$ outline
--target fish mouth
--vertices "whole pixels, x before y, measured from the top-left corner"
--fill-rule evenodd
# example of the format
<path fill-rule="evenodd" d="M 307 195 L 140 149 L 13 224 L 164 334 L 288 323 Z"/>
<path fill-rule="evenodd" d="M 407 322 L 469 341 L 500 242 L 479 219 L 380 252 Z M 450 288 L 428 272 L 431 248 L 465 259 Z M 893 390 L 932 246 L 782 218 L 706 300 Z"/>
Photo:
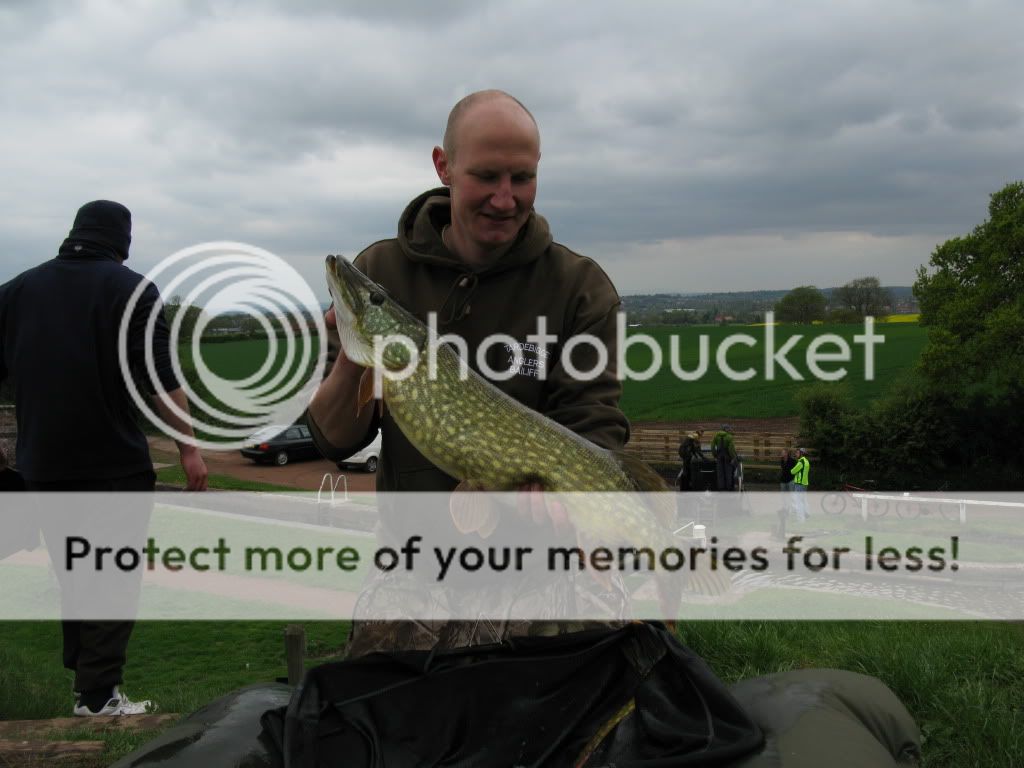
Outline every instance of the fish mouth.
<path fill-rule="evenodd" d="M 365 305 L 361 290 L 363 282 L 367 280 L 348 260 L 341 256 L 329 255 L 326 260 L 326 268 L 328 280 L 328 287 L 334 303 L 336 316 L 338 322 L 352 323 L 364 311 Z"/>
<path fill-rule="evenodd" d="M 362 335 L 360 329 L 360 319 L 366 305 L 361 289 L 363 283 L 369 281 L 343 257 L 330 255 L 326 260 L 326 267 L 328 288 L 333 300 L 336 324 L 339 340 L 346 356 L 352 361 L 364 366 L 371 365 L 373 358 L 372 347 Z"/>

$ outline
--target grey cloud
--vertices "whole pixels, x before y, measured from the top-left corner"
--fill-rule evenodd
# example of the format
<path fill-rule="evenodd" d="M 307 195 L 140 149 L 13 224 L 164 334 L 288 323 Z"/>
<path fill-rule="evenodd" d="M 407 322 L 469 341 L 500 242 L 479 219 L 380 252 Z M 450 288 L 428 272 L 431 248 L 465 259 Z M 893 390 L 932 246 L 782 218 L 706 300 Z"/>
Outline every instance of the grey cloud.
<path fill-rule="evenodd" d="M 315 264 L 326 248 L 354 252 L 372 240 L 392 235 L 405 202 L 434 181 L 429 155 L 454 100 L 472 89 L 495 86 L 514 92 L 532 109 L 542 129 L 543 151 L 538 209 L 550 218 L 557 238 L 572 246 L 624 251 L 636 244 L 744 234 L 765 237 L 853 231 L 889 238 L 937 238 L 968 230 L 983 217 L 988 194 L 1008 181 L 1023 141 L 1020 31 L 1024 12 L 1017 3 L 878 4 L 686 4 L 541 3 L 278 3 L 266 0 L 253 4 L 228 2 L 125 6 L 17 3 L 0 8 L 0 147 L 10 183 L 0 193 L 0 226 L 19 253 L 52 251 L 78 205 L 97 196 L 119 197 L 137 212 L 139 258 L 144 260 L 201 239 L 244 238 Z M 670 262 L 653 259 L 648 267 L 673 280 Z M 906 283 L 914 269 L 928 254 L 907 253 Z M 0 281 L 16 262 L 5 258 Z"/>

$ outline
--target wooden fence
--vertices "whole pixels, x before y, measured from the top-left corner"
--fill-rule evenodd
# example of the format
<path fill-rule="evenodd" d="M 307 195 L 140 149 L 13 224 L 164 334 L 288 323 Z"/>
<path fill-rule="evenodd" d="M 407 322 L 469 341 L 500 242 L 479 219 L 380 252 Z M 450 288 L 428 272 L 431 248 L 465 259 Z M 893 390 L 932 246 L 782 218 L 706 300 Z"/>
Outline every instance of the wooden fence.
<path fill-rule="evenodd" d="M 736 451 L 742 458 L 745 466 L 758 467 L 778 467 L 780 451 L 787 448 L 795 450 L 798 446 L 796 435 L 791 433 L 735 432 L 733 436 Z M 688 430 L 659 428 L 637 428 L 632 431 L 630 440 L 625 449 L 627 453 L 635 454 L 648 463 L 667 463 L 678 464 L 680 460 L 678 453 L 679 444 Z M 703 438 L 703 447 L 706 455 L 710 457 L 710 445 L 715 433 L 714 431 L 705 431 Z"/>
<path fill-rule="evenodd" d="M 4 451 L 8 463 L 13 464 L 15 460 L 15 447 L 17 432 L 14 409 L 14 405 L 0 405 L 0 450 Z"/>

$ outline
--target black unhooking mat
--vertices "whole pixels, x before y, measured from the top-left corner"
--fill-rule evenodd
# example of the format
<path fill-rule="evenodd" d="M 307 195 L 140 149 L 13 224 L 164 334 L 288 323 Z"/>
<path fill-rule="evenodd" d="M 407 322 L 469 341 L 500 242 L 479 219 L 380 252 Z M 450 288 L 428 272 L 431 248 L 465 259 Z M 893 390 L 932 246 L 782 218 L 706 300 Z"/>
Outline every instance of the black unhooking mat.
<path fill-rule="evenodd" d="M 516 639 L 513 643 L 445 651 L 379 654 L 311 669 L 288 706 L 266 712 L 262 718 L 264 743 L 286 768 L 411 768 L 415 766 L 557 768 L 563 766 L 657 768 L 724 765 L 760 749 L 764 735 L 704 662 L 659 625 L 631 624 L 617 630 L 595 630 L 553 637 Z"/>

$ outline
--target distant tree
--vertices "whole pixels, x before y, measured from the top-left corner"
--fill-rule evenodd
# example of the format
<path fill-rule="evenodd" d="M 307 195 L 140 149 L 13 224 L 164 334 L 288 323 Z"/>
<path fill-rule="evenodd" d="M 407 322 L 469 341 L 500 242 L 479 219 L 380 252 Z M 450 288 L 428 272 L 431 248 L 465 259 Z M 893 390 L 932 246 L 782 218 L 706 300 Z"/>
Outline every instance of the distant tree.
<path fill-rule="evenodd" d="M 922 357 L 924 371 L 932 380 L 945 386 L 957 385 L 969 388 L 983 386 L 996 391 L 1024 388 L 1024 215 L 1024 182 L 1018 180 L 990 196 L 989 219 L 979 225 L 968 235 L 951 239 L 936 248 L 930 260 L 931 271 L 923 265 L 918 269 L 914 292 L 920 305 L 921 323 L 930 327 L 929 340 Z"/>
<path fill-rule="evenodd" d="M 808 324 L 815 320 L 822 320 L 825 316 L 826 300 L 820 290 L 813 286 L 802 286 L 794 289 L 784 296 L 775 306 L 776 319 L 782 322 L 792 322 Z"/>
<path fill-rule="evenodd" d="M 845 316 L 860 318 L 885 314 L 892 303 L 892 298 L 888 291 L 881 287 L 879 279 L 875 277 L 865 277 L 853 280 L 833 292 L 832 297 L 833 309 L 849 310 L 850 314 Z"/>
<path fill-rule="evenodd" d="M 197 323 L 202 315 L 201 307 L 184 303 L 181 295 L 173 295 L 164 305 L 164 311 L 168 326 L 172 325 L 179 313 L 183 313 L 178 338 L 179 342 L 191 340 Z"/>
<path fill-rule="evenodd" d="M 262 336 L 266 334 L 263 327 L 257 319 L 250 316 L 246 316 L 239 321 L 239 326 L 243 333 L 251 337 Z"/>
<path fill-rule="evenodd" d="M 694 323 L 696 319 L 693 312 L 675 309 L 673 310 L 667 310 L 663 311 L 659 314 L 657 322 L 666 325 L 685 325 Z"/>

